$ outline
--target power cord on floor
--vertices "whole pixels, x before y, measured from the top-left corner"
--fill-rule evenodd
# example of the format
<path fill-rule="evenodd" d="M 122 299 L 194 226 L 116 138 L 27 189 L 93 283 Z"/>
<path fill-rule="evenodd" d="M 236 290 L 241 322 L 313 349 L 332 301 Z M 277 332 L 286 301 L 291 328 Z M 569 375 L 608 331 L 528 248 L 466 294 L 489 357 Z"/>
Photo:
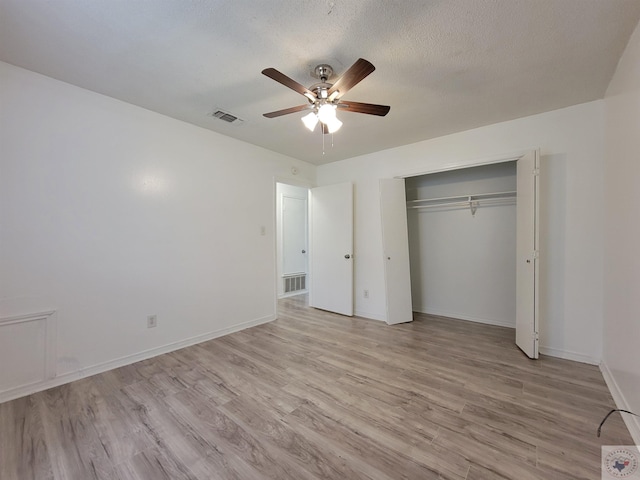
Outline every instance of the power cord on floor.
<path fill-rule="evenodd" d="M 604 418 L 600 424 L 597 430 L 597 437 L 600 437 L 601 434 L 601 430 L 604 424 L 609 417 L 609 416 L 615 412 L 621 412 L 630 414 L 635 416 L 640 417 L 640 415 L 630 411 L 621 409 L 612 409 Z"/>

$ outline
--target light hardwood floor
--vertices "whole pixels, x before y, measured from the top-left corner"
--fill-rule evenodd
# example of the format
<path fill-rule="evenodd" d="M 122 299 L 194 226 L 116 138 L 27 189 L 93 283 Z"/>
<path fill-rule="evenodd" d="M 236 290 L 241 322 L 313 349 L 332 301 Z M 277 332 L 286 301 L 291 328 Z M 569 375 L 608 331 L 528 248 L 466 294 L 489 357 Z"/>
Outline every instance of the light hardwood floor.
<path fill-rule="evenodd" d="M 417 314 L 414 323 L 392 326 L 376 321 L 338 316 L 306 307 L 304 296 L 282 301 L 279 320 L 0 405 L 0 479 L 27 479 L 294 479 L 442 479 L 461 480 L 600 479 L 600 445 L 633 443 L 618 413 L 607 422 L 601 438 L 596 438 L 597 425 L 614 404 L 597 367 L 543 356 L 538 362 L 527 359 L 513 344 L 514 331 L 510 329 Z"/>

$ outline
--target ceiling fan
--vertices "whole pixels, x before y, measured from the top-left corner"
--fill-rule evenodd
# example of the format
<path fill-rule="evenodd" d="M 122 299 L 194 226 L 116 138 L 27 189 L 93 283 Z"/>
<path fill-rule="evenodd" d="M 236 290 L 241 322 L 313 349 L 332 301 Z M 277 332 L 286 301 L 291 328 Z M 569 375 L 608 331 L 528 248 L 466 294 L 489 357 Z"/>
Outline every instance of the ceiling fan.
<path fill-rule="evenodd" d="M 307 128 L 313 131 L 318 123 L 320 123 L 324 134 L 336 132 L 343 124 L 335 115 L 338 109 L 348 112 L 384 116 L 391 110 L 389 106 L 342 100 L 341 97 L 376 69 L 368 60 L 360 58 L 341 76 L 332 83 L 327 82 L 334 75 L 331 65 L 323 64 L 316 66 L 312 75 L 321 81 L 307 88 L 272 67 L 265 69 L 261 73 L 305 96 L 308 100 L 308 104 L 293 107 L 263 114 L 267 119 L 307 110 L 311 111 L 301 119 Z"/>

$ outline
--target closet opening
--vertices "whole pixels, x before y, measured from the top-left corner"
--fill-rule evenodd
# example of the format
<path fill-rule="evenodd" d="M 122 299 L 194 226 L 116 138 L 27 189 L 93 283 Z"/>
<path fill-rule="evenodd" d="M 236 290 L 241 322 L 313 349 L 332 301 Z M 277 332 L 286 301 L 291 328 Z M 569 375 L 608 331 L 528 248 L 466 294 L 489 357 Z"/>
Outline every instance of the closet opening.
<path fill-rule="evenodd" d="M 411 311 L 515 328 L 515 344 L 531 359 L 539 358 L 539 240 L 540 164 L 538 151 L 530 151 L 522 155 L 499 161 L 380 181 L 382 234 L 385 262 L 385 280 L 388 324 L 411 321 Z M 407 228 L 398 228 L 399 223 L 391 220 L 400 217 L 407 220 Z"/>
<path fill-rule="evenodd" d="M 516 161 L 509 161 L 405 178 L 409 245 L 411 291 L 413 311 L 428 314 L 514 328 L 516 324 L 516 294 L 517 168 Z"/>

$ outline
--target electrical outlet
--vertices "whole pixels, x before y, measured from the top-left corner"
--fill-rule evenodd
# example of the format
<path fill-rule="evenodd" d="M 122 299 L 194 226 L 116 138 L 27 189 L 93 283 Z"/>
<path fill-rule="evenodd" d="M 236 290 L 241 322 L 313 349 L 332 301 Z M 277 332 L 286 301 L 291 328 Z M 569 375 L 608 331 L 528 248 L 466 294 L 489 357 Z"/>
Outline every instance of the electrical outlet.
<path fill-rule="evenodd" d="M 157 315 L 149 315 L 147 318 L 147 328 L 153 328 L 157 326 Z"/>
<path fill-rule="evenodd" d="M 368 299 L 369 297 L 369 290 L 367 289 L 366 288 L 363 292 L 363 294 L 364 298 Z"/>

